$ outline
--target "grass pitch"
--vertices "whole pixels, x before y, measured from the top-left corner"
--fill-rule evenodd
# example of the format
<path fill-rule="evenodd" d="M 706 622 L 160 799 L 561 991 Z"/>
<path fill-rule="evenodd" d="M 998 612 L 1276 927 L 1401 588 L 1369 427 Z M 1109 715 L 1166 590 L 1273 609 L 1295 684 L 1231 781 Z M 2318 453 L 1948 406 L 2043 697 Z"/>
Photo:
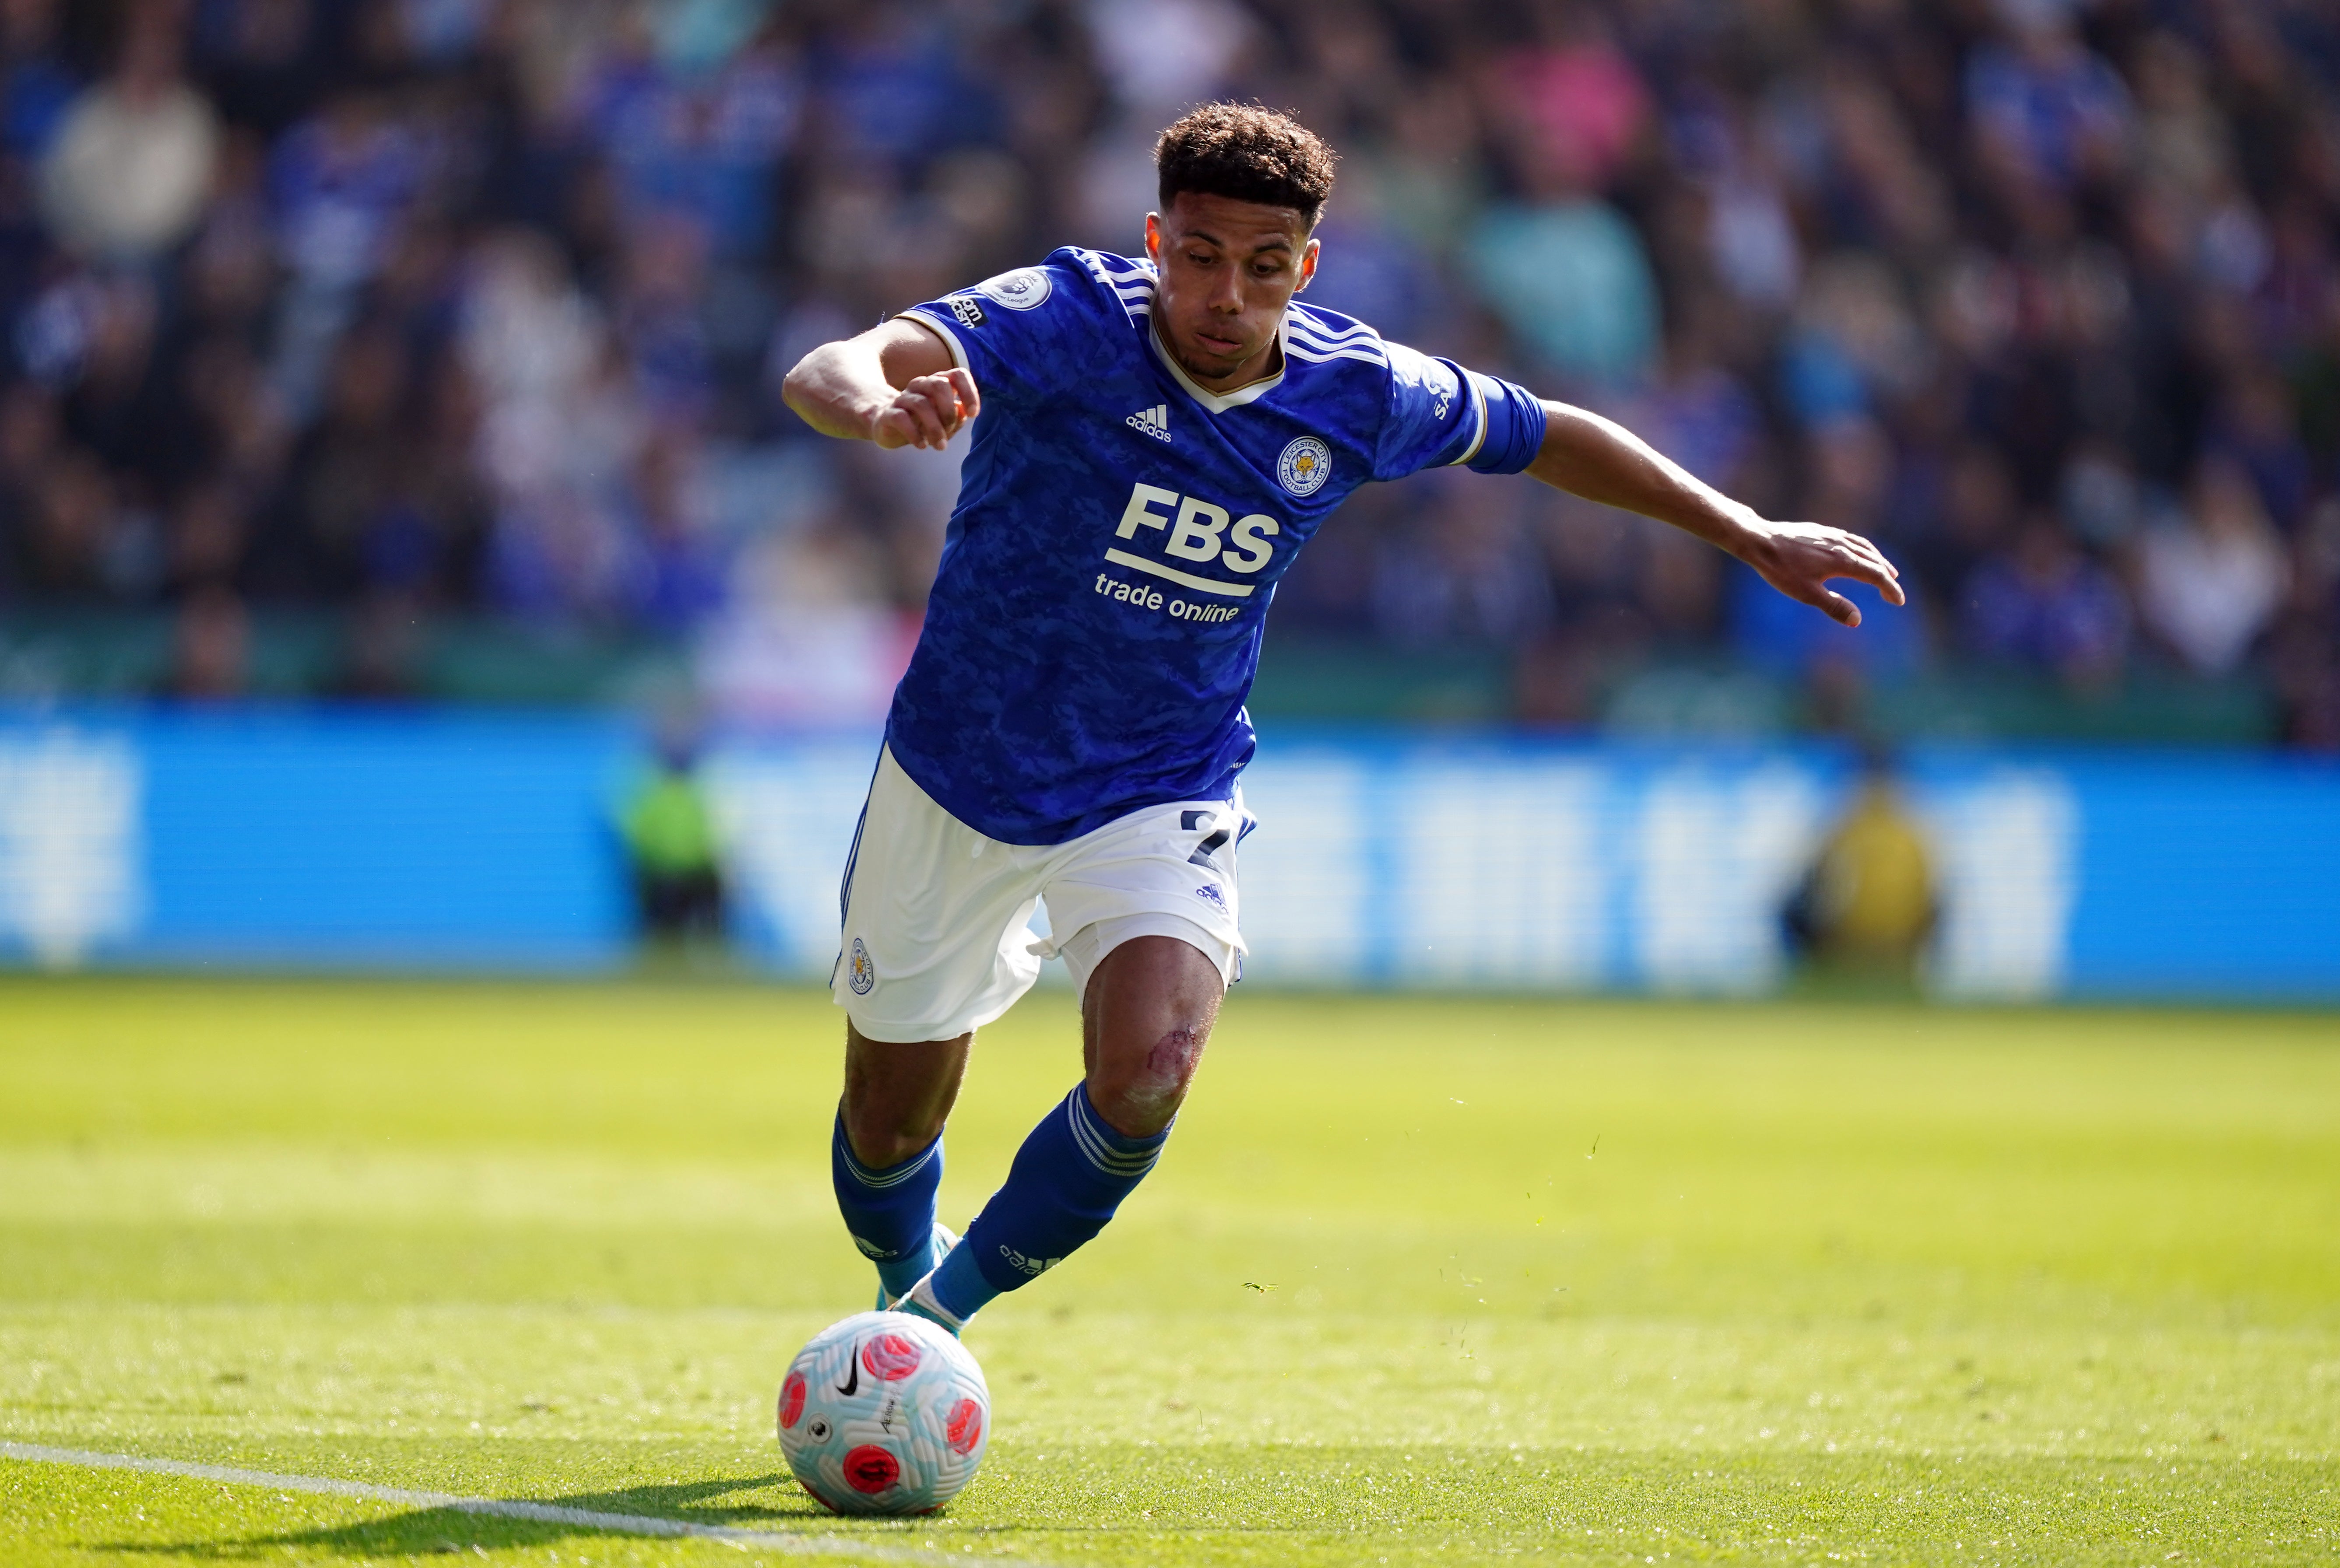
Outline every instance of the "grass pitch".
<path fill-rule="evenodd" d="M 987 1310 L 967 1336 L 995 1390 L 997 1429 L 986 1470 L 943 1518 L 830 1522 L 788 1484 L 769 1428 L 772 1385 L 802 1338 L 868 1301 L 871 1277 L 834 1220 L 825 1169 L 841 1027 L 822 996 L 740 988 L 37 981 L 0 981 L 0 1438 L 846 1538 L 878 1550 L 1069 1563 L 2331 1562 L 2340 1555 L 2340 1021 L 2329 1016 L 1343 999 L 1235 993 L 1167 1158 L 1105 1236 L 1057 1273 Z M 780 1554 L 176 1478 L 0 1461 L 0 1563 L 385 1562 L 451 1552 L 513 1564 L 738 1563 Z M 1070 1002 L 1045 992 L 983 1036 L 951 1136 L 944 1214 L 964 1221 L 1077 1069 Z"/>

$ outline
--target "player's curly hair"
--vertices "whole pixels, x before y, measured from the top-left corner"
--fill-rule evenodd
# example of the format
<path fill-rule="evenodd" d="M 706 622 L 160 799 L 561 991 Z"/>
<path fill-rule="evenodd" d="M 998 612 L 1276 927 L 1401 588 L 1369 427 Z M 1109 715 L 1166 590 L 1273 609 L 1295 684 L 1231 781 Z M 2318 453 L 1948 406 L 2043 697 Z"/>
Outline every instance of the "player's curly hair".
<path fill-rule="evenodd" d="M 1297 210 L 1313 228 L 1332 190 L 1337 155 L 1315 134 L 1287 115 L 1260 105 L 1221 102 L 1205 104 L 1188 113 L 1163 132 L 1155 147 L 1161 208 L 1166 212 L 1179 192 L 1189 192 Z"/>

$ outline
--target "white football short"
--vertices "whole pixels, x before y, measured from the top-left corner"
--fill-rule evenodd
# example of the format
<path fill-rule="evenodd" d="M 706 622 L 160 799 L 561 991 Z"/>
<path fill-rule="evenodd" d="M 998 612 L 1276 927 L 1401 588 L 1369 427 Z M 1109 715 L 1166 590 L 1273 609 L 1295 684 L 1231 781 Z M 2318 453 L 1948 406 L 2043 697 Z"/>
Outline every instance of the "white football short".
<path fill-rule="evenodd" d="M 902 770 L 887 750 L 882 751 L 843 883 L 841 945 L 831 992 L 863 1037 L 889 1043 L 949 1039 L 997 1019 L 1033 986 L 1046 957 L 1063 956 L 1079 997 L 1098 963 L 1115 947 L 1138 936 L 1162 935 L 1185 941 L 1211 958 L 1227 984 L 1239 978 L 1244 946 L 1237 926 L 1236 847 L 1251 824 L 1240 799 L 1146 807 L 1063 844 L 1020 847 L 987 838 L 950 815 Z M 1041 939 L 1028 924 L 1045 897 L 1052 936 Z"/>

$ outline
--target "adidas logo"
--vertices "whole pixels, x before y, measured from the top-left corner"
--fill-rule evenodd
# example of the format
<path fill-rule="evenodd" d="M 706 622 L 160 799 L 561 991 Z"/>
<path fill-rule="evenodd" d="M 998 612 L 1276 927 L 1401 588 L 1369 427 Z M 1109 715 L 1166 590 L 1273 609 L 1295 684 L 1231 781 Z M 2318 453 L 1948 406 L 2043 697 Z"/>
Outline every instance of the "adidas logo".
<path fill-rule="evenodd" d="M 1046 1259 L 1028 1257 L 1010 1246 L 1003 1245 L 998 1249 L 1000 1255 L 1013 1266 L 1028 1276 L 1036 1277 L 1064 1260 L 1060 1257 Z"/>
<path fill-rule="evenodd" d="M 1125 422 L 1131 427 L 1165 442 L 1172 441 L 1167 420 L 1167 410 L 1165 402 L 1127 416 Z"/>

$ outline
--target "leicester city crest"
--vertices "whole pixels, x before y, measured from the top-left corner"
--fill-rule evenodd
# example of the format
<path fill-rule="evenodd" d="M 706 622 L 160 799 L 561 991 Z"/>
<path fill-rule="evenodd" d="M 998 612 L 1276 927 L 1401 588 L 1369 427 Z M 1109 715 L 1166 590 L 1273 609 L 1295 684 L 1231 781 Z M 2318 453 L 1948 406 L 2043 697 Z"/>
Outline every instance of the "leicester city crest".
<path fill-rule="evenodd" d="M 1028 311 L 1039 305 L 1050 295 L 1051 283 L 1046 272 L 1038 268 L 1023 268 L 997 275 L 977 285 L 976 291 L 1011 310 Z"/>
<path fill-rule="evenodd" d="M 871 989 L 876 979 L 874 964 L 861 938 L 856 937 L 851 943 L 848 964 L 848 984 L 856 995 L 866 996 Z"/>
<path fill-rule="evenodd" d="M 1285 490 L 1295 496 L 1307 497 L 1321 490 L 1330 477 L 1332 454 L 1324 442 L 1311 436 L 1295 438 L 1284 450 L 1277 461 L 1277 478 Z"/>

